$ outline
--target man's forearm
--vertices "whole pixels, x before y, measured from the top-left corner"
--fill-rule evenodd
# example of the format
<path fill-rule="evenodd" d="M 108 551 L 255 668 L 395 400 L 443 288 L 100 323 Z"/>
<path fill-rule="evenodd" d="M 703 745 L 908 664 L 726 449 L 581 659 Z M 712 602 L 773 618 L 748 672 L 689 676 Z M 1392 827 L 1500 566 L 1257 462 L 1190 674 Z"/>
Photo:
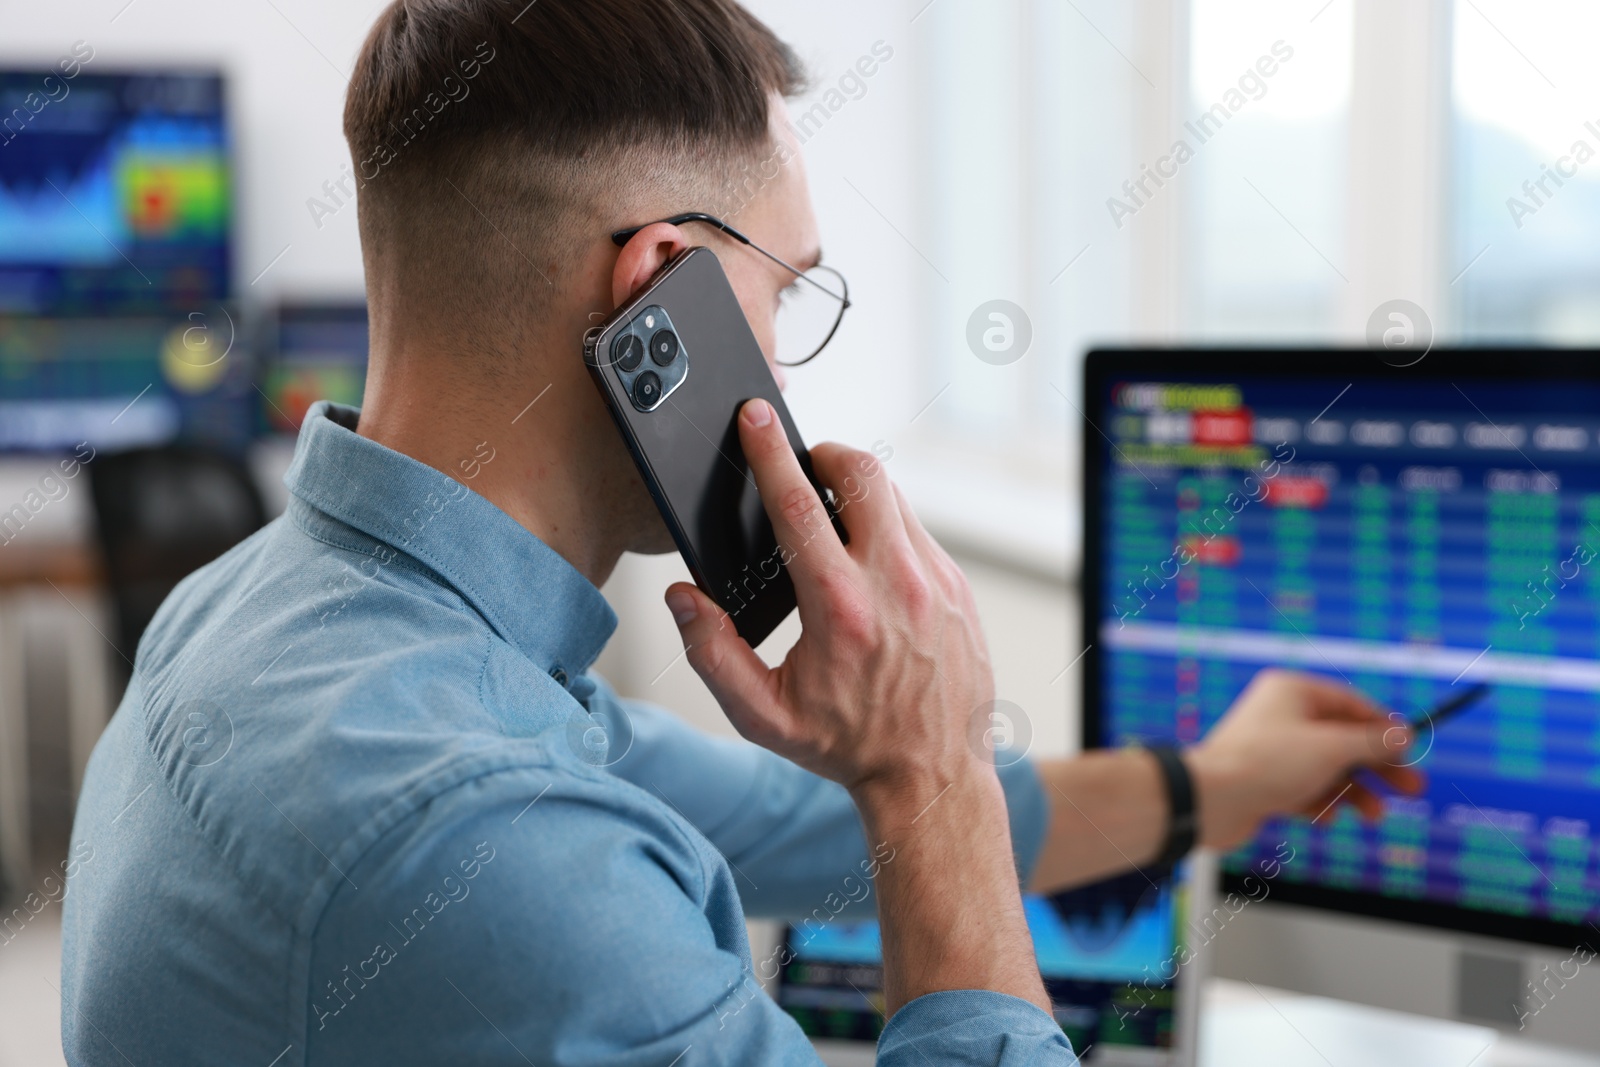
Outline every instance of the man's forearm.
<path fill-rule="evenodd" d="M 1424 788 L 1424 778 L 1406 756 L 1411 734 L 1350 686 L 1288 671 L 1261 671 L 1204 739 L 1182 753 L 1192 783 L 1198 845 L 1223 853 L 1242 845 L 1273 815 L 1296 813 L 1318 819 L 1341 802 L 1353 806 L 1369 819 L 1381 818 L 1385 805 L 1375 785 L 1357 780 L 1362 772 L 1403 793 L 1416 794 Z M 1050 806 L 1050 825 L 1029 888 L 1036 892 L 1055 892 L 1151 863 L 1160 854 L 1171 825 L 1167 788 L 1156 758 L 1139 749 L 1093 751 L 1074 757 L 1038 761 L 1035 766 Z"/>
<path fill-rule="evenodd" d="M 885 861 L 877 874 L 887 1016 L 921 995 L 947 990 L 990 990 L 1027 1000 L 1049 1011 L 1018 889 L 1003 792 L 991 768 L 964 773 L 941 789 L 931 782 L 916 788 L 870 789 L 854 794 L 870 841 L 885 841 L 894 848 L 893 859 Z"/>
<path fill-rule="evenodd" d="M 1031 892 L 1050 893 L 1095 881 L 1154 861 L 1165 840 L 1169 820 L 1168 799 L 1156 759 L 1140 749 L 1097 750 L 1072 757 L 1040 760 L 1035 764 L 1051 809 L 1049 829 L 1029 886 Z"/>

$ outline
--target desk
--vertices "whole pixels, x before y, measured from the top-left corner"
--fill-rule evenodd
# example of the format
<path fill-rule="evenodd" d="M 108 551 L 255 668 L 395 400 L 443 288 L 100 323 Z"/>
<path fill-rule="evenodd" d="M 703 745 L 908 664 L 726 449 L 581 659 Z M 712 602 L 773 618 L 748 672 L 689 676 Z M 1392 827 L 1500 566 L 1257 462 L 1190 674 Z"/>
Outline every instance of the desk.
<path fill-rule="evenodd" d="M 1483 1027 L 1405 1014 L 1212 978 L 1203 995 L 1199 1067 L 1470 1067 L 1600 1067 L 1600 1057 L 1535 1044 Z"/>

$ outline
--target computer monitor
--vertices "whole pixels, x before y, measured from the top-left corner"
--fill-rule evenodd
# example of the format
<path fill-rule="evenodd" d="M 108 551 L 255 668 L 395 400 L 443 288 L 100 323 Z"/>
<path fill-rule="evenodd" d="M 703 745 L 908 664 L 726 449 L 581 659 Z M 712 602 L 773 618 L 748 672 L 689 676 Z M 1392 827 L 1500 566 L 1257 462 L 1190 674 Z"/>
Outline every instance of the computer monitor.
<path fill-rule="evenodd" d="M 264 429 L 271 434 L 296 435 L 311 403 L 325 399 L 352 406 L 360 406 L 365 380 L 369 345 L 367 307 L 364 301 L 314 303 L 286 302 L 278 306 L 267 325 L 268 338 L 263 348 L 261 415 Z"/>
<path fill-rule="evenodd" d="M 1317 915 L 1348 914 L 1379 919 L 1393 936 L 1373 938 L 1363 960 L 1334 944 L 1316 961 L 1242 952 L 1247 931 L 1273 925 L 1246 921 L 1218 962 L 1256 960 L 1281 984 L 1502 1025 L 1569 1042 L 1578 1005 L 1600 1005 L 1600 995 L 1572 981 L 1600 932 L 1600 463 L 1600 352 L 1436 349 L 1421 359 L 1368 350 L 1106 350 L 1086 359 L 1084 615 L 1084 725 L 1087 744 L 1199 739 L 1262 667 L 1290 666 L 1350 684 L 1407 718 L 1482 682 L 1488 695 L 1434 730 L 1420 730 L 1411 755 L 1428 780 L 1420 797 L 1387 796 L 1382 820 L 1368 825 L 1347 809 L 1271 821 L 1254 841 L 1222 860 L 1226 890 L 1240 892 L 1247 868 L 1270 855 L 1283 861 L 1266 906 L 1312 909 L 1300 932 L 1329 928 Z M 1403 942 L 1405 932 L 1435 929 L 1457 936 L 1456 968 L 1407 955 L 1402 943 L 1441 957 L 1439 937 Z M 1279 930 L 1278 956 L 1321 951 Z M 1333 975 L 1340 959 L 1365 968 L 1364 976 Z M 1384 972 L 1408 974 L 1411 995 Z"/>
<path fill-rule="evenodd" d="M 1193 1063 L 1193 1026 L 1200 969 L 1185 951 L 1192 911 L 1209 909 L 1209 895 L 1197 902 L 1188 888 L 1195 883 L 1185 867 L 1176 872 L 1131 872 L 1108 881 L 1048 897 L 1024 896 L 1025 911 L 1045 986 L 1053 1002 L 1055 1016 L 1085 1064 L 1184 1067 Z M 877 922 L 836 918 L 850 900 L 866 901 L 845 885 L 837 897 L 801 923 L 787 925 L 781 945 L 758 971 L 777 973 L 777 1000 L 796 1020 L 830 1064 L 871 1063 L 870 1048 L 883 1030 L 882 961 Z"/>
<path fill-rule="evenodd" d="M 251 356 L 237 308 L 213 301 L 186 315 L 119 317 L 45 318 L 0 315 L 0 453 L 73 452 L 81 442 L 98 452 L 185 442 L 237 454 L 245 451 L 255 434 L 256 397 Z"/>
<path fill-rule="evenodd" d="M 82 441 L 98 451 L 185 441 L 242 452 L 254 432 L 252 374 L 236 308 L 229 306 L 232 180 L 222 75 L 214 71 L 158 69 L 115 72 L 94 69 L 77 56 L 48 69 L 0 68 L 0 451 L 71 451 Z"/>
<path fill-rule="evenodd" d="M 210 70 L 166 70 L 108 73 L 75 63 L 76 75 L 68 76 L 63 68 L 0 69 L 0 313 L 48 316 L 185 314 L 230 296 L 232 181 L 222 75 Z"/>

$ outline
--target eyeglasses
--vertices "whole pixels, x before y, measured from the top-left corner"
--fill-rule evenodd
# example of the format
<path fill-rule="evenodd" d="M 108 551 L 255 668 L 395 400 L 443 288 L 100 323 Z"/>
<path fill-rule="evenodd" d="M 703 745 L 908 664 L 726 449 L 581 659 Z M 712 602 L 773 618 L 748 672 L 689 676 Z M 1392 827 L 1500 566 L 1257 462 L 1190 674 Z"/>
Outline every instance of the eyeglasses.
<path fill-rule="evenodd" d="M 714 227 L 795 275 L 795 281 L 783 290 L 777 321 L 778 364 L 790 367 L 799 366 L 815 358 L 832 339 L 850 305 L 847 282 L 839 271 L 819 264 L 806 271 L 802 271 L 757 245 L 739 231 L 717 217 L 701 212 L 688 212 L 659 221 L 674 225 L 696 222 Z M 612 233 L 612 240 L 620 248 L 646 226 L 639 226 Z"/>

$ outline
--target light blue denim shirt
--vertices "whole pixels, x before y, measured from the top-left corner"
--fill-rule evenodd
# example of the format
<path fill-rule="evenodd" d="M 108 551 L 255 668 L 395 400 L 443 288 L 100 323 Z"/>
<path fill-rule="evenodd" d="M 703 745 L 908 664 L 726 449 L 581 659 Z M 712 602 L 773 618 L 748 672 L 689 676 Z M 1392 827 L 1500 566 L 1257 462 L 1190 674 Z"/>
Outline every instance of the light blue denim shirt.
<path fill-rule="evenodd" d="M 620 699 L 588 670 L 616 624 L 599 591 L 538 539 L 461 482 L 354 434 L 356 411 L 319 404 L 307 418 L 290 473 L 287 515 L 179 585 L 140 642 L 134 679 L 90 763 L 72 838 L 78 865 L 64 900 L 63 1039 L 71 1064 L 390 1065 L 399 1064 L 618 1065 L 817 1063 L 797 1024 L 758 990 L 744 916 L 806 916 L 840 899 L 841 886 L 872 862 L 854 809 L 842 789 L 754 746 L 704 736 L 656 709 Z M 880 1043 L 879 1063 L 897 1065 L 1072 1063 L 1070 1048 L 1046 1012 L 992 991 L 950 991 L 917 999 L 893 1017 Z M 1030 868 L 1045 833 L 1046 807 L 1036 774 L 1024 761 L 1003 774 L 1020 862 Z"/>

